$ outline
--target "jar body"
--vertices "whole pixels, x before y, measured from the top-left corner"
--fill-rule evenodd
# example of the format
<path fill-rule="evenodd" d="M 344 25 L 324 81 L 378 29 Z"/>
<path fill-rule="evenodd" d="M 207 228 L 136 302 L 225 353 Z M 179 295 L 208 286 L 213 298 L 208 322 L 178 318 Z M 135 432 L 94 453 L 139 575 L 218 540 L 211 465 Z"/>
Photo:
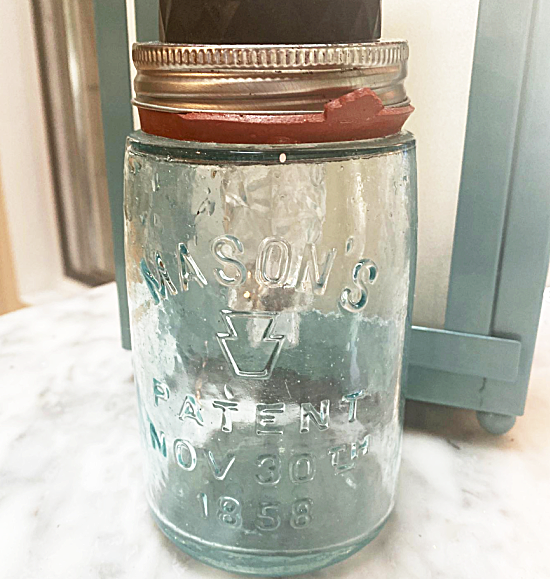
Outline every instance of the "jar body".
<path fill-rule="evenodd" d="M 183 550 L 210 564 L 232 571 L 272 576 L 301 573 L 337 562 L 375 538 L 392 509 L 400 457 L 402 422 L 401 385 L 406 367 L 406 348 L 416 249 L 416 188 L 414 140 L 406 133 L 383 139 L 348 144 L 244 146 L 186 143 L 136 133 L 128 142 L 126 161 L 125 217 L 126 255 L 132 341 L 149 504 L 162 530 Z"/>

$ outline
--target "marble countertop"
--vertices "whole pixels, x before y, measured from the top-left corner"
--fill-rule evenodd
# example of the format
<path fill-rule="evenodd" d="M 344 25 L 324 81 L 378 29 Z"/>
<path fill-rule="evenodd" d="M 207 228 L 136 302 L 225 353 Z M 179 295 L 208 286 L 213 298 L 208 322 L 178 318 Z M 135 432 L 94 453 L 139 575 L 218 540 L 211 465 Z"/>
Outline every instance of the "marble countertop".
<path fill-rule="evenodd" d="M 136 406 L 130 355 L 120 348 L 115 287 L 110 284 L 69 300 L 23 310 L 0 318 L 0 508 L 0 579 L 152 579 L 199 578 L 228 579 L 234 576 L 205 566 L 180 553 L 156 528 L 147 511 L 142 480 Z M 497 438 L 480 430 L 473 412 L 409 403 L 396 510 L 377 540 L 346 561 L 308 576 L 317 578 L 494 579 L 550 578 L 550 490 L 550 299 L 546 296 L 526 412 L 509 434 Z"/>

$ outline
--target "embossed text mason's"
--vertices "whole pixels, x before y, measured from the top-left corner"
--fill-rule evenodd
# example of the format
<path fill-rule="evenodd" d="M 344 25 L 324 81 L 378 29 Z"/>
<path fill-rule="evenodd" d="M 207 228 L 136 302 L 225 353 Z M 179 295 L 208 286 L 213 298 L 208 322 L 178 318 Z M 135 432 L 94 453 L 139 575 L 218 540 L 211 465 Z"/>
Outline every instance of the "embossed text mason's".
<path fill-rule="evenodd" d="M 412 110 L 403 88 L 408 52 L 405 42 L 376 42 L 369 44 L 302 46 L 201 46 L 144 44 L 135 46 L 136 98 L 143 129 L 128 138 L 125 174 L 125 238 L 132 339 L 149 505 L 162 531 L 184 551 L 212 565 L 232 571 L 272 576 L 302 573 L 337 562 L 364 546 L 378 535 L 393 507 L 401 444 L 404 375 L 416 247 L 416 183 L 414 138 L 400 129 Z"/>

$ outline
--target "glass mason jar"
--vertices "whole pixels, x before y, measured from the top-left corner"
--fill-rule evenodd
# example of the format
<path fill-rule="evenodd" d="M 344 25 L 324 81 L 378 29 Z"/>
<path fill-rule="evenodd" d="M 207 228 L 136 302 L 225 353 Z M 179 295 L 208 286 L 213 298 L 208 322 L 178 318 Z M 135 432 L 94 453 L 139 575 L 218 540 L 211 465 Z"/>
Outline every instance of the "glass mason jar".
<path fill-rule="evenodd" d="M 373 139 L 307 144 L 240 144 L 191 142 L 137 132 L 128 139 L 125 176 L 126 263 L 133 352 L 150 509 L 163 532 L 184 551 L 211 565 L 233 571 L 271 576 L 301 573 L 337 562 L 363 547 L 378 534 L 393 507 L 400 456 L 403 407 L 401 388 L 406 369 L 406 346 L 414 272 L 416 240 L 416 184 L 414 139 L 404 132 Z"/>

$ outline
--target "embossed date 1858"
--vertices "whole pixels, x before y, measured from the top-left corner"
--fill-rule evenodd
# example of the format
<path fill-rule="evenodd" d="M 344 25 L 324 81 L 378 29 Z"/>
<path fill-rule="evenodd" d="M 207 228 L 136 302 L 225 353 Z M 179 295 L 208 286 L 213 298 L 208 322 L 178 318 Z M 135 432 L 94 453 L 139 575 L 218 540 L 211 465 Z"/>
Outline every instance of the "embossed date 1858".
<path fill-rule="evenodd" d="M 313 520 L 313 500 L 305 497 L 294 500 L 291 505 L 283 505 L 278 501 L 260 501 L 257 505 L 253 505 L 251 520 L 254 527 L 261 532 L 274 532 L 287 522 L 293 529 L 303 529 L 309 526 Z M 224 495 L 212 500 L 205 491 L 197 494 L 201 516 L 206 519 L 215 516 L 223 527 L 241 528 L 245 523 L 242 503 L 236 498 Z"/>

